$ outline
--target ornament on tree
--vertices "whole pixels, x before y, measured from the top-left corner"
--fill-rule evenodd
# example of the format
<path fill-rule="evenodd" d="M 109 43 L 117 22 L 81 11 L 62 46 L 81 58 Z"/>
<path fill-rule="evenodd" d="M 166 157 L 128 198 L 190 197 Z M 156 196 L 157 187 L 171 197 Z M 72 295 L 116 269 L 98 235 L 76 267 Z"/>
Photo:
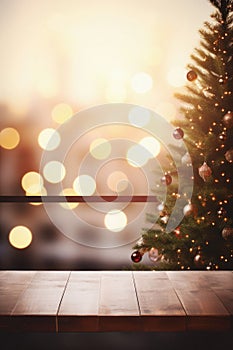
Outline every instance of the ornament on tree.
<path fill-rule="evenodd" d="M 157 248 L 152 247 L 149 251 L 148 254 L 150 260 L 154 262 L 158 261 L 160 258 L 160 256 Z"/>
<path fill-rule="evenodd" d="M 182 158 L 181 160 L 183 165 L 192 166 L 192 162 L 190 154 L 187 152 L 186 152 Z"/>
<path fill-rule="evenodd" d="M 180 227 L 177 227 L 174 231 L 175 235 L 177 238 L 181 238 L 181 232 Z"/>
<path fill-rule="evenodd" d="M 142 237 L 137 241 L 136 245 L 139 247 L 143 246 L 144 242 L 143 237 Z"/>
<path fill-rule="evenodd" d="M 225 157 L 228 162 L 231 163 L 233 162 L 233 149 L 228 150 L 225 154 Z"/>
<path fill-rule="evenodd" d="M 222 231 L 222 237 L 226 240 L 232 240 L 233 238 L 233 228 L 231 227 L 225 227 Z"/>
<path fill-rule="evenodd" d="M 138 263 L 140 262 L 142 258 L 142 254 L 138 251 L 134 251 L 131 255 L 131 259 L 134 263 Z"/>
<path fill-rule="evenodd" d="M 167 186 L 171 184 L 172 182 L 172 178 L 169 174 L 165 174 L 161 179 L 161 183 L 164 185 L 168 185 Z"/>
<path fill-rule="evenodd" d="M 170 216 L 166 215 L 164 216 L 160 219 L 164 224 L 167 224 L 169 217 Z"/>
<path fill-rule="evenodd" d="M 197 79 L 197 74 L 194 70 L 190 70 L 187 74 L 186 76 L 188 81 L 192 81 L 191 82 Z"/>
<path fill-rule="evenodd" d="M 220 218 L 226 215 L 226 210 L 222 207 L 220 207 L 217 212 L 219 218 Z"/>
<path fill-rule="evenodd" d="M 194 258 L 194 264 L 197 266 L 195 267 L 202 268 L 204 265 L 204 261 L 201 251 L 198 251 Z"/>
<path fill-rule="evenodd" d="M 226 127 L 231 128 L 233 125 L 233 112 L 229 111 L 224 115 L 223 119 L 223 123 Z"/>
<path fill-rule="evenodd" d="M 183 138 L 184 134 L 183 130 L 179 127 L 177 127 L 173 132 L 173 137 L 178 140 Z"/>
<path fill-rule="evenodd" d="M 206 182 L 210 176 L 211 176 L 212 172 L 211 168 L 208 166 L 206 162 L 204 162 L 202 166 L 198 168 L 198 171 L 201 178 Z"/>
<path fill-rule="evenodd" d="M 160 216 L 166 215 L 162 213 L 166 212 L 165 207 L 165 205 L 163 201 L 162 203 L 160 203 L 157 207 L 157 208 L 160 212 Z"/>
<path fill-rule="evenodd" d="M 197 214 L 197 208 L 194 204 L 190 203 L 189 203 L 183 208 L 183 212 L 185 216 L 188 216 L 193 215 L 195 217 Z"/>
<path fill-rule="evenodd" d="M 223 131 L 218 137 L 219 141 L 222 142 L 226 141 L 227 136 Z"/>

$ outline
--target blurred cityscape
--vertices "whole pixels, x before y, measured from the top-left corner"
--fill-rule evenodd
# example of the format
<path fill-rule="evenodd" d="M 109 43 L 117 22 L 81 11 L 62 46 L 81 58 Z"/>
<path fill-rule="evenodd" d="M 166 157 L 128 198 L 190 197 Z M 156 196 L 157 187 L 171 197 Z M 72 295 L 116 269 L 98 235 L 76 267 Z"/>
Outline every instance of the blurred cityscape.
<path fill-rule="evenodd" d="M 113 1 L 54 0 L 35 2 L 28 0 L 2 1 L 0 5 L 0 37 L 2 44 L 0 67 L 1 76 L 0 87 L 0 160 L 1 164 L 0 183 L 0 194 L 10 196 L 47 195 L 54 184 L 61 184 L 62 190 L 57 195 L 150 195 L 158 182 L 152 170 L 158 168 L 164 151 L 162 145 L 146 131 L 138 118 L 138 110 L 134 108 L 129 119 L 132 126 L 101 126 L 87 129 L 68 151 L 64 163 L 49 163 L 41 169 L 41 160 L 44 152 L 52 151 L 59 147 L 61 140 L 60 127 L 79 113 L 95 106 L 112 103 L 125 103 L 147 108 L 168 120 L 180 118 L 179 107 L 173 96 L 174 92 L 181 90 L 185 83 L 186 67 L 192 50 L 198 43 L 198 30 L 213 10 L 208 2 L 191 0 L 166 1 L 148 0 L 135 2 L 131 0 Z M 158 203 L 131 203 L 126 206 L 109 203 L 102 207 L 91 206 L 86 203 L 53 204 L 19 203 L 1 203 L 0 260 L 0 269 L 122 269 L 131 265 L 130 257 L 134 243 L 140 236 L 141 228 L 146 226 L 146 212 L 156 211 Z M 138 145 L 149 148 L 152 156 L 148 158 L 149 174 L 143 172 L 143 157 L 141 166 L 132 162 L 138 155 Z M 70 212 L 80 217 L 80 225 L 74 228 L 78 233 L 78 240 L 63 232 L 70 224 L 68 217 Z M 52 222 L 47 212 L 48 205 L 55 211 L 65 213 L 62 231 Z M 96 227 L 102 228 L 105 236 L 109 233 L 110 244 L 105 244 L 98 236 L 94 244 L 90 243 Z M 114 142 L 119 151 L 123 148 L 121 157 L 112 157 Z M 85 118 L 80 120 L 80 130 L 85 127 Z M 90 175 L 94 165 L 97 169 L 94 177 Z M 147 116 L 139 108 L 140 115 L 146 120 Z M 79 167 L 85 168 L 86 172 L 79 173 Z"/>

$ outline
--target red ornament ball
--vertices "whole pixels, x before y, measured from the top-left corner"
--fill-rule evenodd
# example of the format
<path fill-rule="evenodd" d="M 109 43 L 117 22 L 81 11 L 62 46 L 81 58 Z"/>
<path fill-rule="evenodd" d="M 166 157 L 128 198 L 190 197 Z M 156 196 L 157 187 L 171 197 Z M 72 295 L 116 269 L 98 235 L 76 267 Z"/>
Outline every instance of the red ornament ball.
<path fill-rule="evenodd" d="M 167 186 L 171 184 L 172 182 L 172 178 L 169 174 L 165 174 L 161 179 L 161 183 L 164 185 L 168 185 Z"/>
<path fill-rule="evenodd" d="M 186 76 L 188 81 L 192 81 L 191 82 L 197 79 L 197 74 L 194 70 L 190 70 L 187 74 Z"/>
<path fill-rule="evenodd" d="M 131 255 L 131 259 L 134 263 L 138 263 L 140 262 L 142 258 L 142 254 L 138 251 L 134 251 Z"/>
<path fill-rule="evenodd" d="M 223 119 L 223 123 L 226 127 L 231 128 L 233 125 L 233 112 L 229 111 L 224 115 Z"/>
<path fill-rule="evenodd" d="M 178 139 L 182 139 L 184 135 L 184 134 L 183 130 L 179 127 L 177 128 L 173 131 L 173 137 L 178 140 Z"/>

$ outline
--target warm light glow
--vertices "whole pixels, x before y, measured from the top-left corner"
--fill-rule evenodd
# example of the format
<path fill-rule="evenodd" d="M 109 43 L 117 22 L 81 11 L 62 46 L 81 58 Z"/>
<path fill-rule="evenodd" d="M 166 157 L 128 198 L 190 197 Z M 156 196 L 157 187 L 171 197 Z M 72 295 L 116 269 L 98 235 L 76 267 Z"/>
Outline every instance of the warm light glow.
<path fill-rule="evenodd" d="M 176 114 L 176 109 L 175 105 L 169 102 L 161 102 L 155 107 L 155 111 L 160 115 L 170 120 L 174 118 L 175 118 Z"/>
<path fill-rule="evenodd" d="M 46 180 L 51 183 L 57 183 L 61 182 L 64 178 L 66 174 L 66 171 L 64 166 L 61 162 L 57 161 L 50 161 L 44 166 L 43 170 L 43 174 Z"/>
<path fill-rule="evenodd" d="M 20 136 L 17 130 L 11 127 L 3 129 L 0 133 L 0 146 L 6 149 L 11 150 L 15 148 L 16 148 L 20 141 Z"/>
<path fill-rule="evenodd" d="M 137 106 L 135 107 L 134 107 L 130 110 L 128 118 L 130 123 L 135 126 L 138 127 L 142 127 L 146 125 L 150 120 L 150 111 L 142 107 L 138 106 Z"/>
<path fill-rule="evenodd" d="M 27 192 L 26 190 L 25 195 L 28 196 L 45 196 L 47 195 L 47 191 L 46 188 L 42 187 L 40 191 L 34 192 Z M 42 205 L 42 203 L 38 202 L 39 203 L 33 202 L 32 202 L 29 204 L 36 206 Z"/>
<path fill-rule="evenodd" d="M 26 173 L 22 178 L 21 182 L 22 188 L 29 194 L 27 195 L 32 195 L 41 191 L 43 187 L 43 180 L 42 176 L 39 173 L 33 171 Z"/>
<path fill-rule="evenodd" d="M 153 85 L 153 81 L 151 76 L 149 74 L 142 72 L 138 72 L 140 73 L 135 74 L 132 79 L 131 81 L 131 85 L 133 89 L 136 93 L 143 94 L 147 92 L 152 89 Z"/>
<path fill-rule="evenodd" d="M 52 113 L 52 119 L 56 122 L 60 124 L 61 124 L 65 122 L 70 118 L 72 117 L 73 113 L 73 112 L 72 108 L 68 105 L 64 103 L 60 103 L 53 108 Z"/>
<path fill-rule="evenodd" d="M 64 203 L 60 203 L 60 206 L 64 208 L 65 209 L 74 209 L 80 204 L 77 202 L 68 202 Z M 77 194 L 74 190 L 73 188 L 65 188 L 60 194 L 60 195 L 65 196 L 77 196 Z"/>
<path fill-rule="evenodd" d="M 105 216 L 104 222 L 107 229 L 114 232 L 118 232 L 123 230 L 127 224 L 127 218 L 125 214 L 125 213 L 120 210 L 110 210 Z"/>
<path fill-rule="evenodd" d="M 135 145 L 134 145 L 128 149 L 126 157 L 129 164 L 134 167 L 140 167 L 146 164 L 151 157 L 151 154 L 146 148 L 139 144 Z"/>
<path fill-rule="evenodd" d="M 151 156 L 151 158 L 155 157 L 159 154 L 160 150 L 160 144 L 154 137 L 150 137 L 150 136 L 142 139 L 139 143 L 141 145 L 148 151 Z"/>
<path fill-rule="evenodd" d="M 167 76 L 167 80 L 171 86 L 176 87 L 180 87 L 184 85 L 185 85 L 186 81 L 186 72 L 184 68 L 182 67 L 176 67 L 168 71 Z"/>
<path fill-rule="evenodd" d="M 96 189 L 96 183 L 94 179 L 91 176 L 87 175 L 80 175 L 74 180 L 73 184 L 73 188 L 77 195 L 86 196 L 94 195 L 93 194 Z"/>
<path fill-rule="evenodd" d="M 95 159 L 99 159 L 100 160 L 108 158 L 111 152 L 111 146 L 110 142 L 106 139 L 102 138 L 97 138 L 99 139 L 95 139 L 91 144 L 89 149 L 91 154 Z"/>
<path fill-rule="evenodd" d="M 107 101 L 112 102 L 124 102 L 126 99 L 127 95 L 127 91 L 125 87 L 122 83 L 116 82 L 118 83 L 113 83 L 109 86 L 107 88 L 105 96 L 106 96 Z"/>
<path fill-rule="evenodd" d="M 108 187 L 114 192 L 121 192 L 125 190 L 128 186 L 128 178 L 125 173 L 124 173 L 121 171 L 114 171 L 108 176 L 107 183 Z"/>
<path fill-rule="evenodd" d="M 60 137 L 59 132 L 52 128 L 47 128 L 43 130 L 42 130 L 39 135 L 38 138 L 38 142 L 40 147 L 43 149 L 48 151 L 56 149 L 59 145 L 61 140 L 60 141 Z"/>
<path fill-rule="evenodd" d="M 32 234 L 30 230 L 27 227 L 23 226 L 16 226 L 10 231 L 9 236 L 9 241 L 12 246 L 18 249 L 23 249 L 27 247 L 31 244 L 32 240 Z"/>

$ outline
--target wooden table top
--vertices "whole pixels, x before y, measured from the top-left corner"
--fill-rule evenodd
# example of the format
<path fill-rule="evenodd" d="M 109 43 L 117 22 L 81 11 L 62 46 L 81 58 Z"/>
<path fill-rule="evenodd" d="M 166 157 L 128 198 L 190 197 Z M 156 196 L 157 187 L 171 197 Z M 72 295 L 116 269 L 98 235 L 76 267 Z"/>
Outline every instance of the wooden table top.
<path fill-rule="evenodd" d="M 233 271 L 227 271 L 136 271 L 0 271 L 0 331 L 79 332 L 148 331 L 165 331 L 174 332 L 191 330 L 216 331 L 224 331 L 233 329 Z"/>

